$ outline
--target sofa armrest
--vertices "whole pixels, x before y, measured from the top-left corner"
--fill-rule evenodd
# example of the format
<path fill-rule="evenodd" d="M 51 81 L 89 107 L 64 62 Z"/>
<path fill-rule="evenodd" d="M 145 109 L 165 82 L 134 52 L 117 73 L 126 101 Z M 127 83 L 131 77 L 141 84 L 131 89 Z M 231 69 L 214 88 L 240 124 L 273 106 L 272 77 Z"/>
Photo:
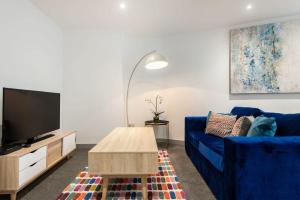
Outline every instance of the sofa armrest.
<path fill-rule="evenodd" d="M 207 117 L 198 116 L 196 117 L 185 117 L 185 134 L 189 133 L 187 132 L 196 131 L 204 131 L 206 127 L 206 121 Z"/>
<path fill-rule="evenodd" d="M 227 200 L 228 199 L 300 199 L 300 137 L 225 137 L 224 142 L 224 192 Z"/>

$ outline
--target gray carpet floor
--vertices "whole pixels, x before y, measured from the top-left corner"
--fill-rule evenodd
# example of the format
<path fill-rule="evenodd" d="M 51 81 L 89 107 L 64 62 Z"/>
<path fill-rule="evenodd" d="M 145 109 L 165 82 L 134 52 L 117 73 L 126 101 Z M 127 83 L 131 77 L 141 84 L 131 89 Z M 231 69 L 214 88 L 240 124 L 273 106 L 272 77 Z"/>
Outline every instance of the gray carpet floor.
<path fill-rule="evenodd" d="M 87 153 L 90 147 L 84 146 L 79 146 L 75 152 L 71 159 L 62 161 L 60 163 L 38 179 L 18 193 L 17 199 L 28 200 L 55 200 L 56 198 L 61 192 L 75 177 L 87 164 Z M 179 178 L 179 181 L 183 184 L 183 188 L 186 194 L 186 198 L 190 200 L 211 200 L 215 199 L 210 190 L 207 186 L 204 181 L 195 168 L 185 153 L 184 146 L 180 145 L 169 145 L 168 149 L 167 149 L 172 163 Z M 9 196 L 5 195 L 1 195 L 0 200 L 8 200 Z"/>

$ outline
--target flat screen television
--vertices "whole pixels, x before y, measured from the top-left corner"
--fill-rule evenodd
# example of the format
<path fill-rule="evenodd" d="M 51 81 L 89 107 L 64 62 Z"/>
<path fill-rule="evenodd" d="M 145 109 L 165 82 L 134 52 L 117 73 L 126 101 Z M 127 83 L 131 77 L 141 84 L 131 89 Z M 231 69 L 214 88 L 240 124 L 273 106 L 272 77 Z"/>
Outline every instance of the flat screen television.
<path fill-rule="evenodd" d="M 17 144 L 32 143 L 37 137 L 42 135 L 56 130 L 60 128 L 60 94 L 47 92 L 25 90 L 5 88 L 3 88 L 3 105 L 2 128 L 2 146 Z"/>

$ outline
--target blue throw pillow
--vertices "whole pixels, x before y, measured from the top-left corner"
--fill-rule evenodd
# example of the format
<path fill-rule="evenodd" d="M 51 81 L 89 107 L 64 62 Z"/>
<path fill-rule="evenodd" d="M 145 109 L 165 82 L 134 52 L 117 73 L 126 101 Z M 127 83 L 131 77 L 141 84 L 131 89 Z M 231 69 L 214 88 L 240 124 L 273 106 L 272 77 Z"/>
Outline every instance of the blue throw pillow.
<path fill-rule="evenodd" d="M 260 117 L 256 117 L 251 126 L 248 132 L 247 137 L 256 136 L 274 136 L 276 132 L 277 127 L 276 123 L 275 118 L 271 117 L 270 118 L 262 116 L 258 116 Z"/>

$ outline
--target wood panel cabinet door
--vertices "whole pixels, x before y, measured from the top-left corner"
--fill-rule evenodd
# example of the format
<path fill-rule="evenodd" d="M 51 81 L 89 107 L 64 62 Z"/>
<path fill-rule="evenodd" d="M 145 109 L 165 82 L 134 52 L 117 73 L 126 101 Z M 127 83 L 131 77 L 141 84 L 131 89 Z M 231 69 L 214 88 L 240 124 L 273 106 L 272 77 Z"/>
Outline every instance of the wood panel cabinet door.
<path fill-rule="evenodd" d="M 60 159 L 61 159 L 62 155 L 62 140 L 58 140 L 58 141 L 53 142 L 48 145 L 47 162 L 47 166 L 51 166 L 54 163 Z"/>
<path fill-rule="evenodd" d="M 76 148 L 76 135 L 74 134 L 72 134 L 63 138 L 63 146 L 62 155 L 64 156 L 71 152 L 72 151 Z"/>

